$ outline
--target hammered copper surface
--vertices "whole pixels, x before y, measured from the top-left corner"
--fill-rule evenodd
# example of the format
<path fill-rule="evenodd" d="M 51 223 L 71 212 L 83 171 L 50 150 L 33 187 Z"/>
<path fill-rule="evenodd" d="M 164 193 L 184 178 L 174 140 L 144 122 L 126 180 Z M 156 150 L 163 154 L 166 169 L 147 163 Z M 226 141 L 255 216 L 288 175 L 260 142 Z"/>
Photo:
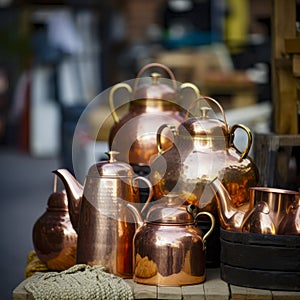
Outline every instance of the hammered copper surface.
<path fill-rule="evenodd" d="M 242 206 L 249 201 L 250 197 L 249 188 L 257 185 L 258 179 L 258 170 L 255 164 L 248 155 L 252 142 L 252 136 L 250 130 L 241 124 L 235 125 L 230 128 L 227 124 L 223 109 L 217 101 L 208 97 L 201 97 L 193 102 L 194 104 L 201 101 L 205 102 L 204 107 L 199 107 L 203 116 L 197 117 L 190 117 L 187 113 L 187 119 L 179 126 L 177 130 L 173 130 L 174 135 L 173 140 L 173 146 L 165 151 L 161 151 L 160 146 L 158 141 L 158 147 L 160 154 L 151 164 L 151 181 L 153 184 L 155 199 L 160 199 L 162 195 L 172 191 L 181 193 L 187 197 L 187 201 L 191 203 L 196 203 L 201 197 L 203 190 L 208 183 L 216 177 L 220 179 L 230 195 L 233 206 L 238 207 Z M 237 129 L 241 129 L 246 132 L 248 139 L 248 144 L 243 153 L 237 150 L 234 144 L 234 134 Z M 214 119 L 213 111 L 207 107 L 209 102 L 216 104 L 221 111 L 224 120 Z M 213 202 L 209 201 L 210 206 L 206 208 L 206 203 L 197 203 L 204 210 L 217 214 L 216 201 Z M 163 129 L 170 126 L 164 124 L 158 129 L 157 136 L 158 140 L 169 130 Z"/>
<path fill-rule="evenodd" d="M 50 270 L 65 270 L 76 264 L 76 256 L 77 234 L 73 228 L 69 217 L 67 197 L 65 192 L 53 192 L 48 199 L 48 206 L 46 212 L 35 222 L 32 235 L 34 248 L 37 255 L 40 260 L 45 263 Z"/>
<path fill-rule="evenodd" d="M 109 272 L 124 278 L 128 278 L 132 277 L 132 244 L 133 238 L 136 228 L 132 215 L 127 208 L 127 203 L 137 204 L 140 200 L 139 195 L 138 181 L 142 181 L 147 184 L 150 190 L 149 196 L 146 203 L 150 202 L 152 188 L 150 183 L 145 177 L 136 177 L 130 165 L 120 162 L 115 159 L 116 152 L 108 152 L 110 157 L 108 161 L 102 161 L 91 166 L 86 177 L 80 207 L 78 230 L 77 257 L 76 263 L 83 263 L 91 265 L 102 265 Z M 59 169 L 54 171 L 62 180 L 66 188 L 69 202 L 76 201 L 72 192 L 75 179 L 69 172 L 63 169 Z"/>

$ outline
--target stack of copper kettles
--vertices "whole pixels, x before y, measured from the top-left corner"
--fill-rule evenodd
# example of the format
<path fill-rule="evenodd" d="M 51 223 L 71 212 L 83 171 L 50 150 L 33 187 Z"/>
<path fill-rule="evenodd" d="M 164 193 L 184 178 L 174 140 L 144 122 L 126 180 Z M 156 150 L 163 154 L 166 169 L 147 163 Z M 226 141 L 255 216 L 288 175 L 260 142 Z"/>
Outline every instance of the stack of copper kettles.
<path fill-rule="evenodd" d="M 45 233 L 41 238 L 39 226 L 34 227 L 34 246 L 39 257 L 50 269 L 70 253 L 74 253 L 74 242 L 76 246 L 76 263 L 104 266 L 105 270 L 123 278 L 131 278 L 138 283 L 154 285 L 179 286 L 204 282 L 206 267 L 220 267 L 221 278 L 230 283 L 251 287 L 299 290 L 299 253 L 287 248 L 291 245 L 299 249 L 299 200 L 299 192 L 272 188 L 258 187 L 259 173 L 254 161 L 248 156 L 252 143 L 252 132 L 242 124 L 228 125 L 223 107 L 217 100 L 202 95 L 194 84 L 177 82 L 172 71 L 165 65 L 153 63 L 142 67 L 132 86 L 121 82 L 110 89 L 109 102 L 114 123 L 110 131 L 108 158 L 91 166 L 86 176 L 84 186 L 78 183 L 71 173 L 64 168 L 53 171 L 64 183 L 66 194 L 59 195 L 60 201 L 50 201 L 56 213 L 68 209 L 73 230 L 69 229 L 74 236 L 72 244 L 65 242 L 70 240 L 66 233 L 60 235 L 60 250 L 46 252 L 45 247 L 51 237 Z M 116 90 L 125 88 L 131 97 L 127 114 L 120 116 L 115 105 Z M 243 151 L 238 150 L 234 142 L 236 129 L 243 131 L 247 137 L 247 145 Z M 162 73 L 152 73 L 150 78 L 141 76 L 150 69 L 158 69 L 168 75 L 168 79 L 162 78 Z M 279 248 L 289 256 L 289 264 L 278 254 Z M 280 283 L 270 284 L 279 274 L 282 278 Z M 193 94 L 193 100 L 187 99 L 186 94 Z M 284 240 L 289 239 L 290 245 Z"/>

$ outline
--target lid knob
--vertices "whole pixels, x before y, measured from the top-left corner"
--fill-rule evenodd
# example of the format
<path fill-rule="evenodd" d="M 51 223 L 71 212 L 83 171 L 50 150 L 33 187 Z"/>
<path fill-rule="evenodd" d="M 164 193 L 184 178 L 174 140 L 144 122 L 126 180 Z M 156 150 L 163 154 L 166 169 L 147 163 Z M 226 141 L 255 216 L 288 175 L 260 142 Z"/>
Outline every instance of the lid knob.
<path fill-rule="evenodd" d="M 208 111 L 209 111 L 213 110 L 209 107 L 207 106 L 202 107 L 200 108 L 201 116 L 202 119 L 207 119 L 207 115 Z"/>
<path fill-rule="evenodd" d="M 152 84 L 154 85 L 158 85 L 158 81 L 160 77 L 161 79 L 161 74 L 156 72 L 154 72 L 151 74 L 152 80 Z"/>
<path fill-rule="evenodd" d="M 115 157 L 120 153 L 117 151 L 111 150 L 104 153 L 107 154 L 109 156 L 109 160 L 108 160 L 110 163 L 115 162 L 117 161 Z"/>

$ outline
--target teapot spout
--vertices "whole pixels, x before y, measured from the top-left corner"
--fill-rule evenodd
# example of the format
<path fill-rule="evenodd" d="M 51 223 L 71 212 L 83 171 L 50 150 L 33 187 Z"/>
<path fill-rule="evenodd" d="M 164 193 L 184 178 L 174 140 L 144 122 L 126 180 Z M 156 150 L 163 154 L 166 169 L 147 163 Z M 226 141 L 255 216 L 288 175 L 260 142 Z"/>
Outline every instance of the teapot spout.
<path fill-rule="evenodd" d="M 83 192 L 83 187 L 74 177 L 67 169 L 58 169 L 53 171 L 53 173 L 57 175 L 62 181 L 64 185 L 67 194 L 68 202 L 68 206 L 70 217 L 71 222 L 75 231 L 78 233 L 79 223 L 79 215 Z"/>
<path fill-rule="evenodd" d="M 246 213 L 248 209 L 244 208 L 250 204 L 246 204 L 240 209 L 235 208 L 232 204 L 230 195 L 222 183 L 218 178 L 216 178 L 208 184 L 214 193 L 217 201 L 217 206 L 220 223 L 221 227 L 227 230 L 232 231 L 241 231 L 241 226 Z"/>

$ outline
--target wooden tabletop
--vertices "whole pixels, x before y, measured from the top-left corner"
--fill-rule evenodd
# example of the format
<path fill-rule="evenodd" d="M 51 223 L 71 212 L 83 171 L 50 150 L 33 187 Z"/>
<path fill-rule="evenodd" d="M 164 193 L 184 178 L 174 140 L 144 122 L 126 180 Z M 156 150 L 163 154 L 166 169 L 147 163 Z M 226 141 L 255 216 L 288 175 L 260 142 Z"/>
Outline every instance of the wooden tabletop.
<path fill-rule="evenodd" d="M 217 300 L 240 299 L 245 299 L 249 300 L 253 299 L 257 300 L 261 299 L 280 300 L 300 300 L 300 292 L 275 291 L 241 287 L 228 284 L 220 278 L 220 270 L 217 268 L 206 270 L 206 281 L 201 284 L 178 287 L 161 287 L 138 284 L 127 278 L 126 281 L 132 288 L 135 299 L 167 299 L 171 300 L 175 299 L 196 300 Z M 33 297 L 27 293 L 24 287 L 25 283 L 29 280 L 34 280 L 35 276 L 33 275 L 19 284 L 13 291 L 13 300 L 33 300 Z"/>

